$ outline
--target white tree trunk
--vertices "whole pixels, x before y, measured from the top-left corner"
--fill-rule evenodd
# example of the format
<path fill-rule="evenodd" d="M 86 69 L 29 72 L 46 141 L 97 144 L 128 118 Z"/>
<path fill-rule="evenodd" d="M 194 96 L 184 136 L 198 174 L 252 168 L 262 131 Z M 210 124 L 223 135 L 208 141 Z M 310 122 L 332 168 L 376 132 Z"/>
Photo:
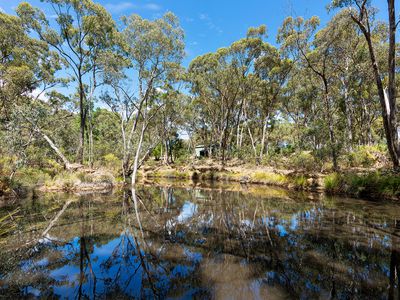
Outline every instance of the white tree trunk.
<path fill-rule="evenodd" d="M 140 135 L 139 143 L 138 143 L 134 160 L 133 170 L 132 174 L 132 178 L 131 183 L 133 188 L 134 187 L 136 183 L 136 179 L 137 175 L 138 165 L 140 153 L 142 147 L 143 139 L 146 127 L 146 125 L 147 124 L 143 123 Z"/>

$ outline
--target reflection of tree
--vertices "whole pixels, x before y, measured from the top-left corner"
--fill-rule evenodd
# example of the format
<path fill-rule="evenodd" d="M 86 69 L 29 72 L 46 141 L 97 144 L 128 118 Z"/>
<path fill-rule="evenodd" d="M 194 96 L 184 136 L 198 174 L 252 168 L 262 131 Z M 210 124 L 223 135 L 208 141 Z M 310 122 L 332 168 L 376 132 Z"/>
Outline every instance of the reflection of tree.
<path fill-rule="evenodd" d="M 96 298 L 96 285 L 97 279 L 93 269 L 92 263 L 88 252 L 87 241 L 86 222 L 81 222 L 81 235 L 79 239 L 79 250 L 80 248 L 79 255 L 79 279 L 78 292 L 77 299 L 88 298 Z M 92 286 L 92 291 L 91 289 L 92 297 L 86 295 L 83 286 L 88 280 Z M 81 209 L 81 219 L 86 220 L 84 213 L 84 209 Z M 86 275 L 87 271 L 87 267 L 89 270 L 89 275 L 91 276 Z M 90 201 L 88 204 L 90 208 Z M 92 281 L 89 280 L 92 279 Z"/>
<path fill-rule="evenodd" d="M 397 289 L 398 299 L 400 299 L 400 294 L 399 290 L 400 286 L 400 246 L 399 239 L 396 235 L 392 240 L 392 247 L 390 259 L 390 273 L 389 278 L 390 282 L 388 299 L 395 299 L 396 280 L 397 278 Z M 395 233 L 398 233 L 400 230 L 400 221 L 396 219 L 395 224 Z"/>
<path fill-rule="evenodd" d="M 168 186 L 163 188 L 139 187 L 131 191 L 124 191 L 120 197 L 84 197 L 76 204 L 68 204 L 64 211 L 62 205 L 52 209 L 46 222 L 40 220 L 39 235 L 46 231 L 58 240 L 44 245 L 22 263 L 28 265 L 31 271 L 41 275 L 40 279 L 25 279 L 14 285 L 14 289 L 24 295 L 20 287 L 33 286 L 39 289 L 44 297 L 52 295 L 48 286 L 73 289 L 75 298 L 107 297 L 112 298 L 160 298 L 186 295 L 187 290 L 194 291 L 196 296 L 210 297 L 213 291 L 223 291 L 228 298 L 233 291 L 245 299 L 251 292 L 253 283 L 257 283 L 261 289 L 267 287 L 279 287 L 289 298 L 315 298 L 322 294 L 325 298 L 379 298 L 384 294 L 393 299 L 398 296 L 399 249 L 398 230 L 392 233 L 393 216 L 380 207 L 377 214 L 375 208 L 362 211 L 364 202 L 357 207 L 344 203 L 345 210 L 337 208 L 334 200 L 322 202 L 306 198 L 261 196 L 221 189 L 184 189 Z M 69 277 L 52 277 L 52 271 L 63 270 L 63 266 L 73 268 Z M 20 271 L 17 266 L 5 279 L 11 283 Z M 40 265 L 42 258 L 52 258 L 47 265 Z M 30 222 L 36 224 L 33 217 Z M 387 275 L 382 271 L 387 269 Z"/>

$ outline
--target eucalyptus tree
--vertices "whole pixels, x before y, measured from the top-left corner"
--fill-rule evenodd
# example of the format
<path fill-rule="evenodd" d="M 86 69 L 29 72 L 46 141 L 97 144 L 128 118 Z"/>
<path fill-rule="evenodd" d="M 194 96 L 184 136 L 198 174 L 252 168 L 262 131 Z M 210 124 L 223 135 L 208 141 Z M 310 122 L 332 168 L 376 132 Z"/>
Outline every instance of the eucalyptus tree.
<path fill-rule="evenodd" d="M 236 146 L 240 147 L 240 127 L 245 124 L 244 115 L 244 108 L 248 105 L 251 100 L 248 96 L 253 86 L 248 79 L 249 75 L 254 69 L 255 59 L 261 55 L 263 46 L 263 38 L 265 34 L 265 26 L 261 26 L 257 28 L 250 28 L 248 32 L 247 37 L 233 43 L 228 47 L 219 49 L 214 53 L 209 53 L 198 57 L 193 60 L 189 67 L 188 74 L 192 92 L 195 96 L 201 110 L 200 112 L 203 117 L 203 122 L 207 129 L 211 134 L 211 144 L 218 144 L 220 149 L 220 155 L 222 163 L 225 164 L 226 154 L 235 129 L 236 129 Z"/>
<path fill-rule="evenodd" d="M 0 74 L 0 94 L 1 108 L 0 113 L 2 128 L 6 133 L 4 143 L 9 146 L 11 151 L 10 155 L 22 154 L 34 141 L 37 136 L 42 137 L 61 160 L 65 168 L 69 168 L 71 164 L 51 136 L 54 131 L 49 133 L 48 129 L 58 121 L 62 121 L 67 114 L 61 109 L 67 100 L 59 93 L 49 90 L 63 82 L 55 77 L 55 73 L 61 68 L 58 55 L 48 49 L 48 45 L 42 41 L 30 37 L 23 26 L 22 20 L 18 17 L 0 13 L 0 53 L 1 57 Z M 43 96 L 47 92 L 47 97 Z"/>
<path fill-rule="evenodd" d="M 163 107 L 155 121 L 155 125 L 158 130 L 158 136 L 161 142 L 161 155 L 163 158 L 165 164 L 173 163 L 173 148 L 177 141 L 178 132 L 184 128 L 184 119 L 183 112 L 187 103 L 187 96 L 183 94 L 172 86 L 167 85 L 163 89 L 163 93 L 160 94 L 160 102 L 162 103 Z"/>
<path fill-rule="evenodd" d="M 268 127 L 274 120 L 274 116 L 278 114 L 278 110 L 282 105 L 282 97 L 286 86 L 290 77 L 294 63 L 291 59 L 284 58 L 281 50 L 274 47 L 267 43 L 264 43 L 262 53 L 255 61 L 255 75 L 262 81 L 255 86 L 256 91 L 258 86 L 258 93 L 260 100 L 259 106 L 260 110 L 258 114 L 261 118 L 260 126 L 262 129 L 262 133 L 260 143 L 260 147 L 258 160 L 261 162 L 266 151 L 268 154 Z"/>
<path fill-rule="evenodd" d="M 320 124 L 319 120 L 324 121 L 323 110 L 320 99 L 320 86 L 315 79 L 314 74 L 310 72 L 308 68 L 294 62 L 288 81 L 283 90 L 279 108 L 279 112 L 286 123 L 293 124 L 290 142 L 298 151 L 304 151 L 311 150 L 315 153 L 319 151 L 326 137 L 323 132 L 319 127 L 324 127 L 324 124 Z"/>
<path fill-rule="evenodd" d="M 370 56 L 370 60 L 377 88 L 381 110 L 388 150 L 391 157 L 394 168 L 400 168 L 400 123 L 398 114 L 397 99 L 396 76 L 396 35 L 398 23 L 395 12 L 395 0 L 388 0 L 387 3 L 389 25 L 387 32 L 389 38 L 389 42 L 387 52 L 387 61 L 385 66 L 378 62 L 377 45 L 374 41 L 373 34 L 378 24 L 375 20 L 376 9 L 372 7 L 370 0 L 333 0 L 331 3 L 331 8 L 343 7 L 347 7 L 348 15 L 357 25 L 361 31 L 367 44 Z M 386 88 L 384 79 L 387 75 L 387 81 Z"/>
<path fill-rule="evenodd" d="M 329 27 L 323 29 L 316 33 L 320 21 L 318 17 L 313 17 L 306 21 L 300 17 L 296 18 L 288 17 L 284 22 L 279 31 L 278 41 L 283 44 L 283 48 L 295 58 L 300 60 L 321 82 L 322 92 L 324 104 L 325 119 L 328 125 L 329 145 L 334 169 L 338 169 L 338 143 L 335 131 L 335 103 L 332 91 L 332 81 L 335 75 L 331 64 L 332 56 L 332 44 L 338 37 L 337 31 L 331 31 Z M 316 38 L 313 40 L 314 34 Z"/>
<path fill-rule="evenodd" d="M 89 0 L 78 1 L 76 0 L 45 0 L 52 8 L 56 18 L 54 24 L 40 9 L 32 7 L 29 3 L 25 2 L 21 3 L 17 8 L 17 13 L 20 17 L 23 23 L 24 27 L 34 33 L 53 50 L 57 52 L 63 60 L 63 64 L 67 67 L 70 72 L 71 80 L 75 81 L 77 85 L 78 97 L 78 104 L 80 120 L 80 128 L 79 145 L 77 151 L 77 161 L 82 164 L 84 161 L 84 151 L 88 116 L 95 88 L 99 85 L 96 79 L 96 75 L 102 71 L 102 62 L 100 58 L 113 48 L 117 35 L 116 25 L 110 14 L 101 5 Z"/>
<path fill-rule="evenodd" d="M 192 87 L 192 91 L 196 97 L 196 101 L 200 103 L 201 114 L 204 119 L 204 123 L 208 128 L 211 133 L 211 144 L 218 144 L 220 149 L 220 155 L 222 163 L 224 163 L 229 133 L 236 124 L 235 112 L 237 108 L 240 89 L 241 75 L 235 65 L 228 60 L 229 52 L 229 48 L 221 48 L 215 53 L 211 53 L 195 58 L 191 63 L 189 67 L 190 79 Z"/>
<path fill-rule="evenodd" d="M 181 74 L 181 64 L 184 54 L 184 34 L 175 15 L 169 12 L 162 17 L 153 21 L 144 19 L 138 15 L 133 15 L 123 18 L 124 27 L 121 33 L 121 47 L 123 51 L 126 65 L 120 70 L 117 63 L 107 71 L 107 81 L 113 89 L 115 98 L 111 101 L 109 96 L 105 97 L 109 103 L 112 103 L 113 109 L 119 115 L 123 144 L 123 176 L 131 174 L 131 184 L 135 186 L 137 171 L 142 162 L 159 142 L 158 138 L 154 135 L 149 139 L 148 144 L 144 147 L 146 134 L 151 126 L 155 124 L 158 116 L 166 104 L 163 98 L 167 97 L 165 87 L 174 84 Z"/>

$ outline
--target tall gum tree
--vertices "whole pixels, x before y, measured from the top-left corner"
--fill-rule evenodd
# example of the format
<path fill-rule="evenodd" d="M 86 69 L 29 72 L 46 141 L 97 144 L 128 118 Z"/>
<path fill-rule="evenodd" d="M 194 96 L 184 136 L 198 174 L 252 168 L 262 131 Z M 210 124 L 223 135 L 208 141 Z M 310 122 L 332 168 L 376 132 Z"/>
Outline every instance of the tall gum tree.
<path fill-rule="evenodd" d="M 319 17 L 313 17 L 307 20 L 300 17 L 296 18 L 288 17 L 284 22 L 282 26 L 279 30 L 278 41 L 282 43 L 284 49 L 299 61 L 312 71 L 321 82 L 324 104 L 325 118 L 328 126 L 329 146 L 334 170 L 338 170 L 338 144 L 335 129 L 334 111 L 335 107 L 334 99 L 332 93 L 332 80 L 335 75 L 331 63 L 332 46 L 334 42 L 338 37 L 337 32 L 330 32 L 329 27 L 317 32 L 316 31 L 320 23 Z"/>
<path fill-rule="evenodd" d="M 235 131 L 236 131 L 236 147 L 239 151 L 242 129 L 246 127 L 246 116 L 245 109 L 251 100 L 249 97 L 253 80 L 249 79 L 249 75 L 254 71 L 254 64 L 256 60 L 263 52 L 263 39 L 266 29 L 264 25 L 257 28 L 250 28 L 246 37 L 233 43 L 228 47 L 218 49 L 215 53 L 210 53 L 197 57 L 191 62 L 188 72 L 188 81 L 190 82 L 191 90 L 195 97 L 194 101 L 197 102 L 201 114 L 203 118 L 204 129 L 209 132 L 211 137 L 210 144 L 219 146 L 220 157 L 223 165 L 226 159 L 229 146 Z"/>
<path fill-rule="evenodd" d="M 79 100 L 78 106 L 79 110 L 80 124 L 79 146 L 78 146 L 76 159 L 80 164 L 84 164 L 84 152 L 88 113 L 91 103 L 94 89 L 97 85 L 96 80 L 96 73 L 101 70 L 101 63 L 98 59 L 102 53 L 110 50 L 113 46 L 117 33 L 115 23 L 110 14 L 101 5 L 89 0 L 45 0 L 52 8 L 56 17 L 55 24 L 51 23 L 44 13 L 40 9 L 32 7 L 29 3 L 25 2 L 21 3 L 17 8 L 17 13 L 20 17 L 25 27 L 38 36 L 40 40 L 46 43 L 62 57 L 64 65 L 71 71 L 72 80 L 76 82 Z M 89 92 L 86 86 L 90 86 Z"/>
<path fill-rule="evenodd" d="M 162 17 L 153 21 L 144 19 L 138 15 L 133 15 L 123 18 L 124 28 L 121 33 L 122 47 L 129 65 L 125 72 L 130 84 L 135 83 L 130 90 L 135 94 L 129 96 L 126 89 L 119 86 L 115 86 L 124 96 L 119 99 L 129 99 L 129 104 L 133 109 L 130 118 L 132 124 L 125 126 L 126 132 L 124 136 L 124 163 L 125 173 L 131 173 L 131 184 L 135 185 L 138 168 L 140 167 L 142 159 L 146 157 L 157 141 L 150 145 L 146 152 L 142 149 L 146 132 L 165 104 L 161 99 L 163 92 L 163 87 L 168 83 L 174 82 L 181 70 L 181 64 L 184 54 L 184 33 L 175 15 L 169 12 Z"/>
<path fill-rule="evenodd" d="M 54 92 L 48 90 L 63 82 L 53 75 L 61 68 L 58 55 L 50 50 L 46 43 L 30 37 L 23 26 L 22 20 L 18 17 L 0 13 L 0 38 L 1 42 L 0 51 L 0 115 L 2 127 L 8 134 L 8 140 L 3 142 L 10 144 L 15 154 L 22 152 L 33 142 L 36 136 L 42 137 L 56 154 L 66 169 L 70 168 L 71 164 L 52 138 L 46 129 L 57 117 L 53 120 L 51 111 L 64 113 L 61 109 L 65 99 Z M 48 102 L 42 100 L 44 92 L 48 92 Z M 19 145 L 19 150 L 14 146 Z"/>
<path fill-rule="evenodd" d="M 377 51 L 377 47 L 374 43 L 373 36 L 373 31 L 376 24 L 374 21 L 375 10 L 371 5 L 371 0 L 333 0 L 331 4 L 330 8 L 344 7 L 348 8 L 348 15 L 358 26 L 364 36 L 367 43 L 373 72 L 378 93 L 387 145 L 390 156 L 395 169 L 399 169 L 400 165 L 400 125 L 398 113 L 397 100 L 396 75 L 396 35 L 398 23 L 395 12 L 395 0 L 387 0 L 388 20 L 389 20 L 388 33 L 389 44 L 387 52 L 387 69 L 385 70 L 383 66 L 379 64 Z M 384 83 L 384 79 L 387 75 L 387 87 Z"/>

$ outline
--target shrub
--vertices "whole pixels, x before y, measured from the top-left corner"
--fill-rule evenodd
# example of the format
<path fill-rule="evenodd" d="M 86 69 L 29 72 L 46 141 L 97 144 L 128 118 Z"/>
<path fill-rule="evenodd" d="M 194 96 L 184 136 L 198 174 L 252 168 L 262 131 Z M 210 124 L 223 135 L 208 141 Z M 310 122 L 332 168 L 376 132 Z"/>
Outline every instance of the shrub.
<path fill-rule="evenodd" d="M 310 151 L 303 151 L 299 153 L 295 153 L 290 156 L 289 163 L 292 167 L 298 170 L 300 169 L 310 171 L 315 170 L 317 165 L 314 157 L 311 153 Z"/>
<path fill-rule="evenodd" d="M 43 184 L 47 181 L 51 180 L 51 177 L 49 173 L 44 170 L 42 170 L 31 168 L 23 168 L 19 170 L 18 170 L 16 174 L 15 175 L 16 179 L 20 182 L 21 185 L 26 186 L 42 185 Z"/>
<path fill-rule="evenodd" d="M 264 172 L 255 172 L 251 177 L 253 182 L 260 183 L 271 184 L 278 185 L 282 185 L 286 183 L 287 182 L 287 178 L 283 175 L 274 173 Z"/>
<path fill-rule="evenodd" d="M 331 173 L 333 174 L 328 174 L 324 179 L 324 187 L 326 192 L 330 193 L 337 192 L 340 187 L 341 183 L 341 176 L 337 173 Z"/>
<path fill-rule="evenodd" d="M 379 145 L 373 146 L 359 146 L 352 151 L 345 155 L 344 160 L 348 167 L 362 167 L 366 168 L 375 166 L 378 162 L 385 164 L 387 160 L 386 157 L 386 153 L 385 148 Z"/>
<path fill-rule="evenodd" d="M 388 198 L 400 197 L 400 176 L 397 174 L 388 174 L 384 175 L 378 172 L 365 174 L 350 174 L 340 175 L 336 173 L 327 175 L 324 180 L 324 186 L 327 193 L 343 193 L 355 196 L 362 196 L 373 197 L 382 196 Z"/>
<path fill-rule="evenodd" d="M 111 153 L 110 153 L 103 156 L 103 160 L 106 167 L 113 170 L 117 170 L 121 168 L 121 160 L 113 154 Z"/>
<path fill-rule="evenodd" d="M 300 188 L 303 189 L 307 187 L 308 186 L 308 182 L 307 178 L 303 175 L 299 175 L 301 176 L 295 176 L 293 180 L 293 182 L 296 188 Z"/>

